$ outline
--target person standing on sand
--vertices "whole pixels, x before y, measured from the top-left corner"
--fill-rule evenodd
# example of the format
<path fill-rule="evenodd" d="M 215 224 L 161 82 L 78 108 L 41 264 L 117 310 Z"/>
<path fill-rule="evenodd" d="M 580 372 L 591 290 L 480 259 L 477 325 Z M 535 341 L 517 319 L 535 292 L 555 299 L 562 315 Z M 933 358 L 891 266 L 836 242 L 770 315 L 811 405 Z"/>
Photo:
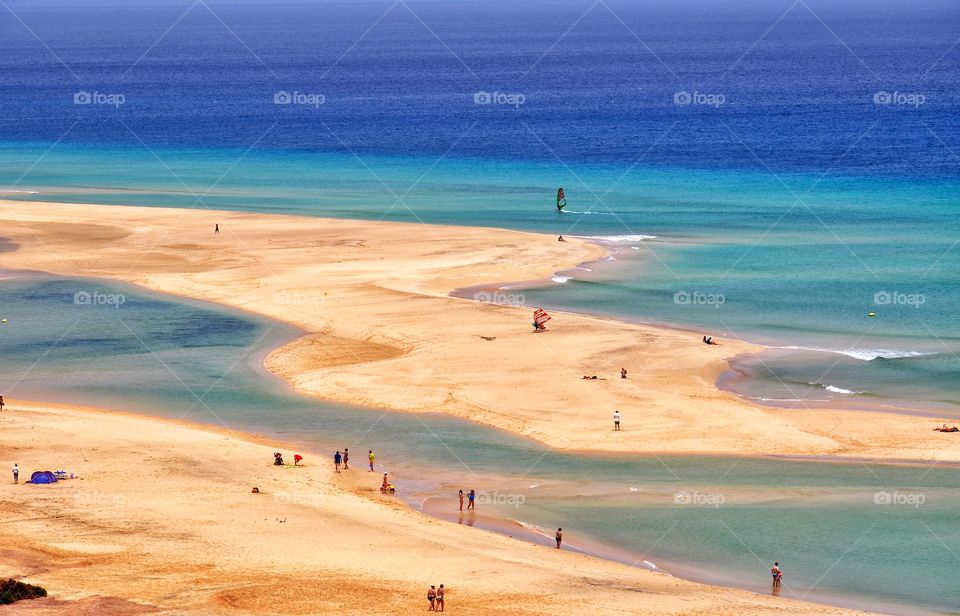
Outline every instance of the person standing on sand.
<path fill-rule="evenodd" d="M 15 463 L 12 470 L 13 477 L 13 481 L 16 485 L 20 482 L 18 480 L 19 476 L 19 468 L 17 463 Z"/>
<path fill-rule="evenodd" d="M 775 562 L 773 567 L 771 568 L 771 572 L 773 579 L 773 587 L 778 589 L 781 585 L 782 577 L 782 572 L 779 567 L 779 563 Z"/>
<path fill-rule="evenodd" d="M 467 510 L 475 510 L 475 492 L 472 488 L 468 495 L 468 505 Z"/>
<path fill-rule="evenodd" d="M 368 456 L 369 462 L 369 470 L 370 472 L 374 472 L 374 468 L 375 456 L 373 451 L 369 450 Z"/>
<path fill-rule="evenodd" d="M 444 612 L 444 602 L 445 592 L 444 585 L 440 584 L 436 594 L 437 611 Z"/>
<path fill-rule="evenodd" d="M 429 602 L 430 606 L 429 611 L 436 611 L 436 601 L 437 593 L 435 587 L 432 584 L 427 594 L 427 598 Z"/>
<path fill-rule="evenodd" d="M 343 454 L 343 466 L 345 470 L 349 469 L 348 462 L 349 455 L 348 448 L 345 448 Z"/>
<path fill-rule="evenodd" d="M 219 225 L 217 222 L 215 225 L 215 234 L 219 234 L 220 230 L 219 229 Z"/>
<path fill-rule="evenodd" d="M 334 456 L 335 470 L 336 473 L 340 473 L 340 465 L 342 460 L 342 456 L 339 450 L 337 450 Z"/>
<path fill-rule="evenodd" d="M 556 545 L 557 549 L 560 549 L 563 537 L 562 528 L 558 528 L 558 529 L 555 535 Z"/>
<path fill-rule="evenodd" d="M 621 415 L 619 411 L 620 410 L 616 410 L 613 415 L 614 425 L 614 430 L 616 431 L 620 431 L 620 425 Z"/>
<path fill-rule="evenodd" d="M 621 373 L 621 379 L 626 379 L 627 377 L 627 371 L 625 368 L 621 368 L 620 375 Z"/>
<path fill-rule="evenodd" d="M 462 489 L 460 489 L 458 494 L 459 498 L 459 510 L 463 512 L 464 498 L 464 494 Z"/>
<path fill-rule="evenodd" d="M 0 395 L 0 412 L 2 412 L 4 407 L 4 400 L 3 395 Z"/>

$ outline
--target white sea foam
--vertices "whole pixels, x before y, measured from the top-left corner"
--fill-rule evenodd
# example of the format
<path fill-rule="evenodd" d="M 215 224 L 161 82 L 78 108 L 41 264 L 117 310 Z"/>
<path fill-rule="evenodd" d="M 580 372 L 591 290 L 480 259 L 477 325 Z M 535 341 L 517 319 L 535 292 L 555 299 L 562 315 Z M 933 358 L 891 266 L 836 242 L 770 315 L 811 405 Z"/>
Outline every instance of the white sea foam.
<path fill-rule="evenodd" d="M 583 239 L 587 239 L 605 242 L 617 243 L 636 242 L 640 242 L 646 240 L 655 239 L 659 236 L 633 234 L 635 235 L 621 235 L 599 236 L 574 236 Z"/>
<path fill-rule="evenodd" d="M 823 388 L 830 392 L 842 394 L 848 394 L 846 395 L 862 393 L 863 392 L 857 392 L 839 387 L 831 385 L 823 385 Z"/>
<path fill-rule="evenodd" d="M 38 191 L 27 190 L 7 189 L 9 190 L 0 189 L 0 194 L 38 194 Z"/>
<path fill-rule="evenodd" d="M 933 355 L 937 353 L 902 350 L 880 349 L 835 349 L 815 347 L 789 346 L 775 348 L 795 350 L 801 350 L 832 353 L 844 355 L 852 358 L 864 361 L 870 361 L 878 358 L 891 359 L 919 357 Z"/>
<path fill-rule="evenodd" d="M 559 283 L 565 283 L 571 279 L 572 279 L 572 277 L 556 275 L 551 278 L 552 282 Z"/>

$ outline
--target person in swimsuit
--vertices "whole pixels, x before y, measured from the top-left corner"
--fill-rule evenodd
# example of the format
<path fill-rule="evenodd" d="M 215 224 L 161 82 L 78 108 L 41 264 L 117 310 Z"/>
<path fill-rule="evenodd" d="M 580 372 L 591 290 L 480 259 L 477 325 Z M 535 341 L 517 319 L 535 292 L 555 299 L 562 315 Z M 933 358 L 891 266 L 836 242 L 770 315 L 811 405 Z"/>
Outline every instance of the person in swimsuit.
<path fill-rule="evenodd" d="M 427 598 L 429 602 L 430 606 L 429 611 L 436 611 L 436 600 L 437 594 L 435 586 L 431 585 L 430 589 L 427 594 Z"/>
<path fill-rule="evenodd" d="M 348 463 L 348 459 L 349 455 L 348 450 L 349 449 L 345 448 L 343 454 L 343 467 L 345 470 L 349 468 Z"/>
<path fill-rule="evenodd" d="M 219 234 L 220 230 L 219 229 L 219 225 L 217 222 L 215 225 L 215 234 Z"/>
<path fill-rule="evenodd" d="M 444 612 L 444 600 L 445 592 L 444 585 L 440 584 L 436 594 L 436 599 L 437 611 Z"/>
<path fill-rule="evenodd" d="M 464 498 L 464 494 L 462 489 L 461 489 L 458 494 L 459 498 L 459 510 L 461 511 L 463 510 Z"/>
<path fill-rule="evenodd" d="M 340 465 L 342 460 L 342 456 L 339 450 L 335 453 L 334 457 L 335 467 L 335 471 L 336 473 L 340 473 Z"/>
<path fill-rule="evenodd" d="M 555 535 L 556 545 L 557 549 L 561 549 L 562 538 L 563 540 L 562 528 L 558 528 L 558 529 Z"/>
<path fill-rule="evenodd" d="M 782 573 L 779 567 L 779 563 L 775 562 L 774 566 L 771 568 L 771 572 L 773 579 L 773 587 L 777 588 L 781 586 L 782 577 Z"/>
<path fill-rule="evenodd" d="M 626 379 L 627 377 L 627 371 L 625 368 L 621 368 L 620 374 L 622 379 Z"/>
<path fill-rule="evenodd" d="M 468 495 L 468 505 L 467 510 L 475 510 L 475 491 L 471 489 Z"/>

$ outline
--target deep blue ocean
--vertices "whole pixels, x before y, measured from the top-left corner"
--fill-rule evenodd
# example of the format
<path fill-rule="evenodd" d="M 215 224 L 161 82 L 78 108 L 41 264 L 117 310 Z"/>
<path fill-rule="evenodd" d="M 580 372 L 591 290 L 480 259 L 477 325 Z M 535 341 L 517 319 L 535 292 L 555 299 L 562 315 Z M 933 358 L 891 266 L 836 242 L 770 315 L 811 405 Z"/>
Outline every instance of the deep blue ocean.
<path fill-rule="evenodd" d="M 739 337 L 778 347 L 759 357 L 739 358 L 723 384 L 744 395 L 782 405 L 850 403 L 960 418 L 960 167 L 960 4 L 953 2 L 702 1 L 316 2 L 293 4 L 210 3 L 16 0 L 0 10 L 0 198 L 241 210 L 497 227 L 599 238 L 613 258 L 561 272 L 550 286 L 522 291 L 530 304 L 685 326 L 706 334 Z M 557 456 L 551 482 L 581 477 L 592 486 L 595 508 L 576 499 L 578 484 L 556 499 L 531 497 L 525 520 L 548 527 L 563 519 L 590 528 L 596 539 L 642 553 L 676 520 L 697 518 L 655 552 L 666 563 L 699 563 L 713 580 L 743 586 L 762 557 L 792 552 L 802 590 L 950 611 L 957 595 L 942 573 L 955 567 L 956 537 L 948 522 L 955 494 L 949 473 L 852 467 L 782 467 L 751 460 L 729 475 L 709 476 L 715 461 L 688 459 L 692 479 L 657 476 L 658 462 L 632 460 L 598 464 L 572 456 Z M 236 383 L 210 391 L 217 422 L 232 408 L 236 425 L 328 446 L 327 432 L 342 441 L 366 424 L 360 410 L 325 405 L 315 421 L 316 406 L 262 382 L 230 380 L 237 350 L 280 340 L 280 329 L 260 340 L 257 324 L 146 298 L 130 327 L 156 344 L 177 378 L 160 364 L 124 375 L 138 384 L 137 395 L 109 372 L 143 350 L 94 327 L 42 362 L 33 382 L 8 369 L 5 388 L 211 421 L 207 408 L 182 388 Z M 477 443 L 496 443 L 512 456 L 536 459 L 541 449 L 493 432 L 436 417 L 434 428 L 469 452 L 480 474 L 509 476 Z M 59 307 L 3 343 L 7 367 L 28 369 L 68 308 Z M 749 547 L 715 525 L 717 518 L 670 507 L 670 495 L 685 489 L 726 494 L 735 505 L 723 519 Z M 5 311 L 30 317 L 34 301 L 57 307 L 69 289 L 20 286 L 3 295 Z M 388 415 L 398 456 L 436 436 L 406 418 Z M 930 496 L 924 508 L 874 507 L 873 496 L 878 489 Z M 191 316 L 167 343 L 150 318 Z M 102 369 L 83 371 L 79 358 L 103 348 Z M 833 552 L 863 531 L 872 535 L 849 553 Z M 553 200 L 560 185 L 567 191 L 567 212 L 558 215 Z"/>

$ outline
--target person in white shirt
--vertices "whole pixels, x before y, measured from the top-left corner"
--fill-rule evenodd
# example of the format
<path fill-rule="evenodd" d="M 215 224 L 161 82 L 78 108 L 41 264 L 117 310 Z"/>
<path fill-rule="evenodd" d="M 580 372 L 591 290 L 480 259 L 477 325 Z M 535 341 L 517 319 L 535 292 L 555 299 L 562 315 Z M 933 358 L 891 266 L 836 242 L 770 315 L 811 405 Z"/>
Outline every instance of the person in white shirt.
<path fill-rule="evenodd" d="M 614 412 L 613 417 L 615 427 L 615 431 L 620 431 L 620 425 L 621 415 L 619 411 L 618 410 Z"/>
<path fill-rule="evenodd" d="M 15 463 L 12 470 L 14 483 L 16 484 L 18 483 L 19 473 L 19 468 L 17 463 Z"/>

